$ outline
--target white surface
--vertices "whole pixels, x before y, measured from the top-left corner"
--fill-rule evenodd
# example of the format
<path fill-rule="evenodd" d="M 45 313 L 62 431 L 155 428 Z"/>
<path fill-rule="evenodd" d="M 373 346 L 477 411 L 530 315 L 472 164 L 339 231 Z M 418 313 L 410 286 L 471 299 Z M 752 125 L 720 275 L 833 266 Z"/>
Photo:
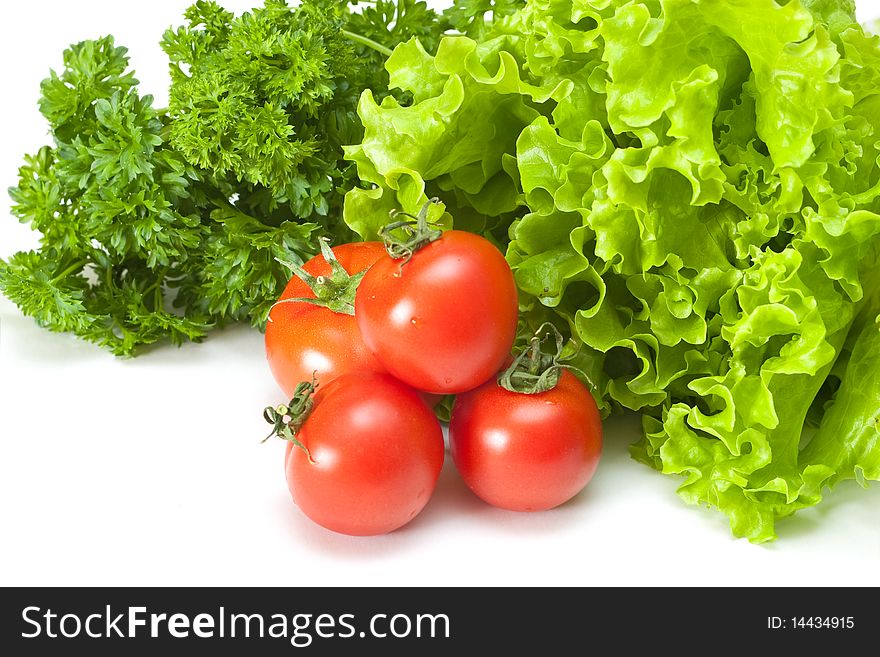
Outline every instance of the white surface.
<path fill-rule="evenodd" d="M 637 437 L 637 424 L 630 418 L 608 424 L 606 448 L 598 474 L 583 494 L 559 510 L 531 515 L 494 510 L 471 495 L 447 462 L 433 500 L 412 524 L 389 536 L 362 540 L 331 534 L 308 522 L 290 501 L 282 472 L 282 443 L 258 444 L 266 429 L 260 409 L 280 400 L 264 359 L 261 335 L 242 327 L 215 334 L 205 344 L 162 348 L 137 360 L 121 361 L 86 343 L 41 330 L 5 299 L 0 302 L 0 585 L 805 585 L 880 585 L 880 485 L 866 491 L 850 483 L 840 487 L 823 504 L 779 525 L 780 540 L 764 547 L 732 539 L 721 513 L 685 506 L 674 493 L 676 482 L 628 459 L 626 445 Z M 109 33 L 129 47 L 142 87 L 165 103 L 165 59 L 157 44 L 163 28 L 178 22 L 187 1 L 167 0 L 149 2 L 16 2 L 5 6 L 0 32 L 5 91 L 0 108 L 0 184 L 13 184 L 20 157 L 46 141 L 46 127 L 35 106 L 39 83 L 70 42 Z M 0 193 L 0 256 L 35 245 L 34 235 L 8 215 L 8 198 Z M 880 2 L 861 0 L 861 17 L 880 16 Z M 252 3 L 226 0 L 225 7 L 239 11 Z"/>

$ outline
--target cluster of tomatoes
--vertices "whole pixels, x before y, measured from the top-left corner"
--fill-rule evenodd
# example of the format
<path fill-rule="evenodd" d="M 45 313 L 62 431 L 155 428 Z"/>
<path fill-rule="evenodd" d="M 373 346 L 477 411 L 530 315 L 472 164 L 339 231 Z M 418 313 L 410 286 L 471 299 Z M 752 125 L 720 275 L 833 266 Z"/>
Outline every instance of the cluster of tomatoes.
<path fill-rule="evenodd" d="M 322 254 L 298 268 L 271 312 L 265 338 L 267 356 L 273 375 L 291 402 L 265 410 L 274 434 L 288 440 L 285 462 L 287 482 L 295 503 L 310 519 L 333 531 L 357 536 L 391 532 L 415 518 L 432 495 L 444 460 L 445 448 L 441 426 L 431 407 L 448 395 L 456 395 L 449 424 L 450 451 L 459 473 L 473 491 L 490 504 L 513 510 L 540 510 L 555 507 L 577 494 L 593 476 L 601 448 L 601 426 L 596 404 L 586 387 L 552 355 L 542 353 L 539 335 L 517 358 L 511 355 L 518 324 L 518 299 L 513 275 L 501 252 L 490 241 L 469 232 L 432 230 L 427 221 L 430 204 L 416 217 L 394 223 L 384 232 L 385 242 L 348 243 L 331 249 L 322 243 Z"/>

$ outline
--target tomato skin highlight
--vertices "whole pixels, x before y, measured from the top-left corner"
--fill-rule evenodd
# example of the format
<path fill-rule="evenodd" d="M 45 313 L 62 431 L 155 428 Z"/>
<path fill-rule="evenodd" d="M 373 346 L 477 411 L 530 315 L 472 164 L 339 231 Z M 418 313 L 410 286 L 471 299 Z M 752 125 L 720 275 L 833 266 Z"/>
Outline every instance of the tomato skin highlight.
<path fill-rule="evenodd" d="M 364 341 L 378 360 L 393 375 L 420 390 L 437 394 L 455 394 L 475 388 L 497 372 L 507 358 L 515 338 L 518 315 L 518 299 L 513 275 L 504 257 L 496 247 L 483 238 L 467 232 L 453 230 L 415 252 L 409 262 L 383 257 L 367 272 L 358 289 L 355 302 L 355 314 Z"/>
<path fill-rule="evenodd" d="M 291 397 L 299 382 L 310 381 L 316 371 L 322 383 L 326 384 L 343 373 L 356 370 L 363 370 L 380 372 L 385 370 L 363 342 L 354 316 L 334 312 L 327 308 L 304 302 L 290 302 L 275 305 L 270 313 L 265 335 L 266 356 L 273 376 L 286 396 Z M 349 274 L 353 275 L 367 269 L 385 254 L 384 246 L 377 241 L 339 245 L 331 250 Z M 307 284 L 294 275 L 289 281 L 279 299 L 316 298 Z M 314 276 L 330 276 L 331 268 L 322 255 L 317 255 L 304 264 L 303 269 Z"/>
<path fill-rule="evenodd" d="M 493 506 L 516 511 L 534 511 L 552 509 L 577 495 L 589 482 L 598 466 L 602 443 L 601 419 L 595 401 L 585 386 L 571 372 L 563 371 L 557 386 L 546 392 L 534 394 L 515 393 L 502 388 L 494 379 L 456 399 L 449 427 L 449 438 L 452 457 L 461 476 L 474 493 Z"/>
<path fill-rule="evenodd" d="M 433 492 L 444 460 L 444 444 L 440 424 L 416 391 L 385 373 L 356 372 L 340 376 L 325 387 L 320 386 L 311 412 L 296 435 L 309 452 L 292 445 L 284 456 L 287 481 L 293 500 L 311 520 L 328 529 L 343 534 L 362 536 L 389 533 L 408 523 L 422 510 Z"/>

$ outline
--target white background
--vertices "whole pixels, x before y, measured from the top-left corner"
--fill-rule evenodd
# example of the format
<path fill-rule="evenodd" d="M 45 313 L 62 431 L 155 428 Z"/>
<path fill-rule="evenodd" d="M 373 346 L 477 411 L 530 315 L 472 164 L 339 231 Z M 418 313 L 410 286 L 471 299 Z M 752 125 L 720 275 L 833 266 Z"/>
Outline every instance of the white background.
<path fill-rule="evenodd" d="M 266 429 L 260 409 L 281 400 L 265 362 L 261 335 L 242 326 L 213 335 L 204 344 L 162 348 L 134 360 L 119 360 L 86 342 L 41 330 L 0 297 L 0 585 L 880 585 L 880 485 L 866 491 L 851 483 L 844 484 L 821 505 L 779 525 L 779 541 L 760 547 L 732 538 L 721 513 L 686 506 L 674 493 L 677 482 L 629 459 L 626 446 L 637 438 L 638 423 L 627 417 L 607 424 L 605 452 L 598 473 L 585 492 L 560 509 L 539 514 L 520 514 L 492 509 L 471 495 L 447 461 L 434 497 L 418 519 L 392 535 L 367 539 L 334 535 L 310 523 L 290 501 L 282 471 L 283 443 L 258 444 Z M 14 184 L 21 155 L 47 143 L 46 126 L 36 107 L 40 80 L 61 64 L 61 52 L 69 43 L 110 33 L 128 47 L 143 93 L 153 93 L 160 107 L 166 102 L 166 59 L 157 44 L 164 28 L 181 23 L 185 0 L 126 1 L 7 3 L 0 27 L 3 95 L 0 104 L 0 188 Z M 34 234 L 9 215 L 7 195 L 0 193 L 0 257 L 37 244 Z M 861 19 L 880 16 L 879 0 L 860 0 Z M 222 4 L 238 13 L 258 0 L 225 0 Z"/>

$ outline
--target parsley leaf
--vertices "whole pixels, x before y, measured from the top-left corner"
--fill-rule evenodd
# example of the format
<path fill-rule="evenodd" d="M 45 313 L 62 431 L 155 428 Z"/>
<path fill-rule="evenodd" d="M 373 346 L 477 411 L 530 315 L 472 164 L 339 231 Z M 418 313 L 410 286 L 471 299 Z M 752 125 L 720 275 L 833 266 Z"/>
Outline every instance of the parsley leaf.
<path fill-rule="evenodd" d="M 0 290 L 46 329 L 73 333 L 121 355 L 134 355 L 141 347 L 166 340 L 175 343 L 201 339 L 215 326 L 232 321 L 249 321 L 260 328 L 290 273 L 277 259 L 299 263 L 316 252 L 322 235 L 344 242 L 354 237 L 340 217 L 344 191 L 358 184 L 354 165 L 344 160 L 342 145 L 360 142 L 364 131 L 355 109 L 361 93 L 366 88 L 387 89 L 386 53 L 415 35 L 433 49 L 446 23 L 421 0 L 380 0 L 367 6 L 336 0 L 306 0 L 293 8 L 283 0 L 266 0 L 263 6 L 237 17 L 212 1 L 200 0 L 185 11 L 185 26 L 167 30 L 161 43 L 170 61 L 171 84 L 168 109 L 155 109 L 152 97 L 140 93 L 125 50 L 109 36 L 72 45 L 64 54 L 61 73 L 52 72 L 41 84 L 40 111 L 49 123 L 54 142 L 25 157 L 16 186 L 11 188 L 12 214 L 41 233 L 41 248 L 0 260 Z"/>

